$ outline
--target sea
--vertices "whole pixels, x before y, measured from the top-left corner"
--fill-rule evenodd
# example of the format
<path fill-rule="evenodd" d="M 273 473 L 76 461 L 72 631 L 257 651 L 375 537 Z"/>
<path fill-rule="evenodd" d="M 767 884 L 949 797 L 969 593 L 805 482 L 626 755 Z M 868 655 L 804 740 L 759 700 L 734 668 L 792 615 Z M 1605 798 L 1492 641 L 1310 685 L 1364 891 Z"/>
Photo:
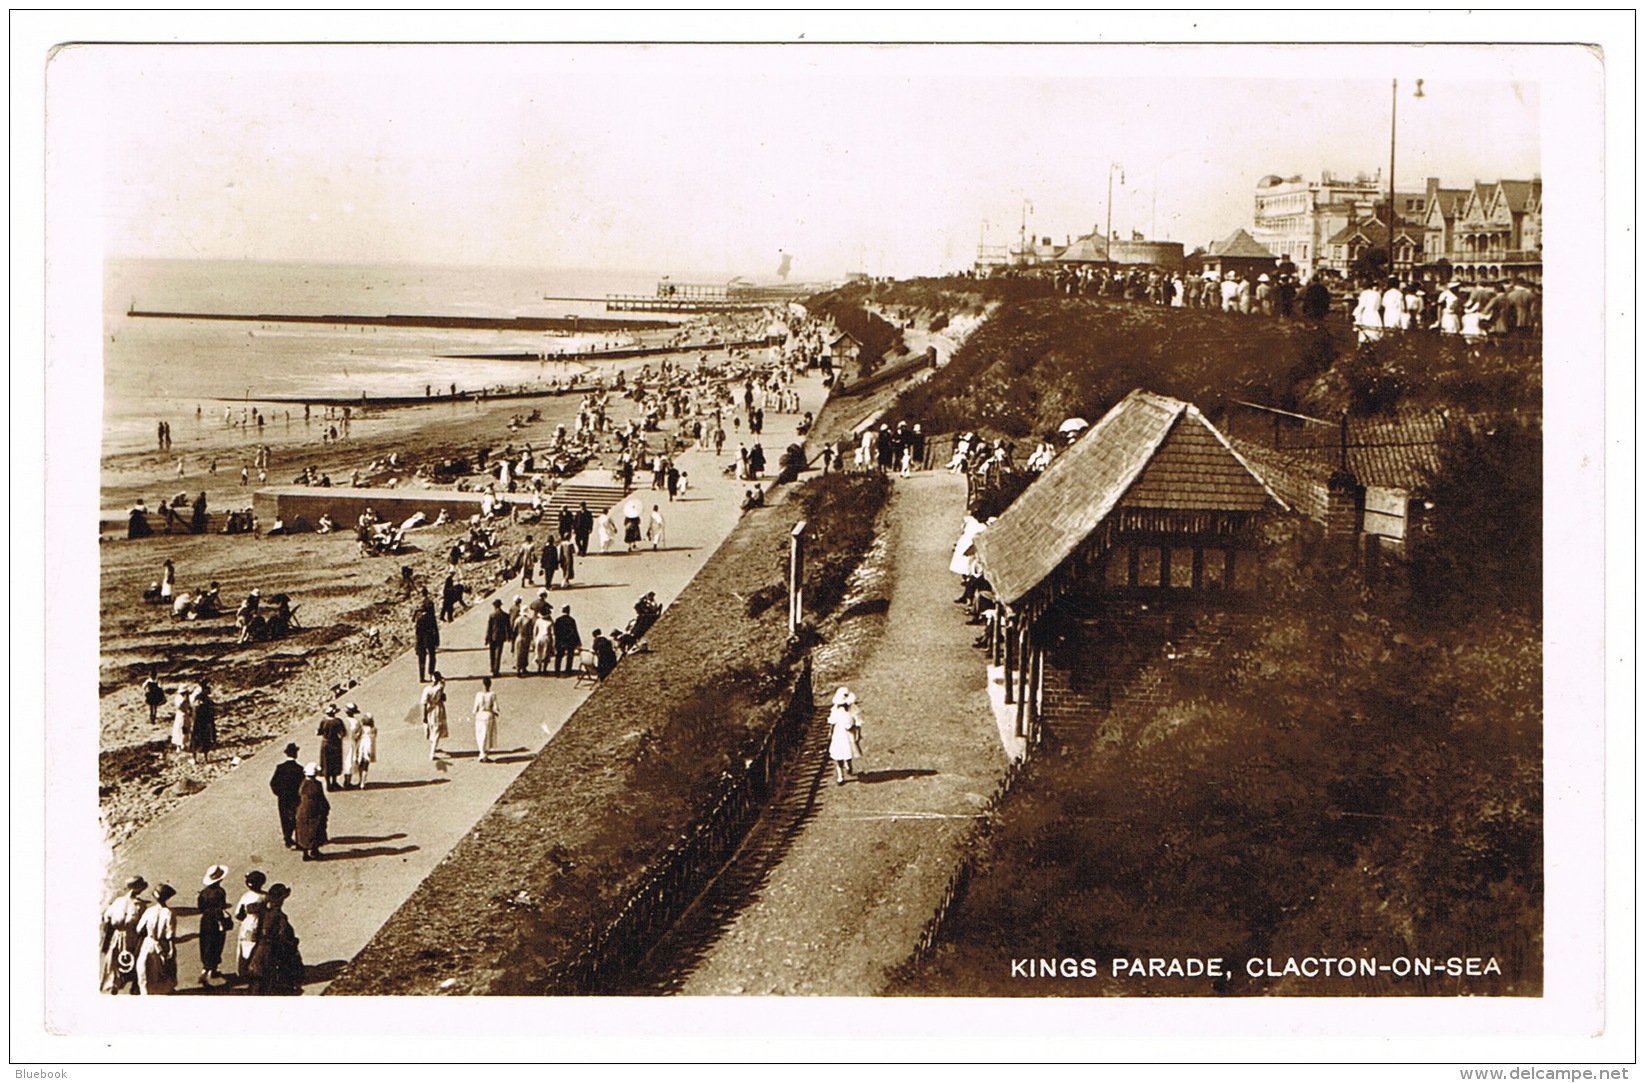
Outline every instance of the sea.
<path fill-rule="evenodd" d="M 298 407 L 266 401 L 275 396 L 380 397 L 423 394 L 429 387 L 469 389 L 562 380 L 583 370 L 578 364 L 448 358 L 450 354 L 507 353 L 550 355 L 628 344 L 634 335 L 623 332 L 572 335 L 507 331 L 171 319 L 131 317 L 130 310 L 234 314 L 609 317 L 602 300 L 572 301 L 551 298 L 601 298 L 611 293 L 652 294 L 660 274 L 654 271 L 624 271 L 257 262 L 251 261 L 110 259 L 104 264 L 103 321 L 103 455 L 155 449 L 157 422 L 170 422 L 176 450 L 183 450 L 216 427 L 254 407 L 273 420 Z"/>

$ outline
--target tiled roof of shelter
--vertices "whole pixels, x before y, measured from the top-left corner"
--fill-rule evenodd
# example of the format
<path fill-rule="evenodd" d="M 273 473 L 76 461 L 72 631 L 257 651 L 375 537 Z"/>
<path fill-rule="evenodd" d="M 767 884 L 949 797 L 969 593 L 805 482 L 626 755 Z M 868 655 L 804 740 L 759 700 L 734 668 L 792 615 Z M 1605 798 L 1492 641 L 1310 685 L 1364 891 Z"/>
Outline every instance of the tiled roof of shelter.
<path fill-rule="evenodd" d="M 1209 254 L 1222 257 L 1271 259 L 1275 258 L 1274 254 L 1254 239 L 1243 229 L 1236 229 L 1230 236 L 1210 246 Z"/>
<path fill-rule="evenodd" d="M 1346 467 L 1360 485 L 1416 491 L 1423 489 L 1439 467 L 1439 447 L 1445 437 L 1447 421 L 1443 413 L 1411 411 L 1390 419 L 1350 420 L 1347 438 Z M 1266 470 L 1283 469 L 1294 476 L 1323 481 L 1343 462 L 1342 435 L 1334 424 L 1286 434 L 1278 449 L 1259 439 L 1234 439 L 1230 443 L 1257 468 L 1259 475 Z"/>
<path fill-rule="evenodd" d="M 979 556 L 996 594 L 1009 605 L 1017 602 L 1072 556 L 1115 509 L 1121 506 L 1165 510 L 1257 511 L 1271 500 L 1283 504 L 1193 405 L 1137 389 L 1127 396 L 1066 451 L 976 540 Z"/>

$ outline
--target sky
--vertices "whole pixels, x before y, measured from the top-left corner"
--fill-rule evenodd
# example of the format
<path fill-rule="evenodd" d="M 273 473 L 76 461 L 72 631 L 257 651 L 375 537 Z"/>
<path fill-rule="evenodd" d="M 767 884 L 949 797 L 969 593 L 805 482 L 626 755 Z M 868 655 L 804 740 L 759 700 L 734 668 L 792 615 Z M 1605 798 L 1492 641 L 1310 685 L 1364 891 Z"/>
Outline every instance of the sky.
<path fill-rule="evenodd" d="M 1111 172 L 1114 229 L 1198 246 L 1250 225 L 1255 182 L 1264 175 L 1387 173 L 1392 80 L 1399 79 L 1396 176 L 1405 191 L 1436 175 L 1448 186 L 1542 173 L 1544 88 L 1557 47 L 790 45 L 78 46 L 59 51 L 47 68 L 47 148 L 68 146 L 88 181 L 109 256 L 616 268 L 770 278 L 785 251 L 797 280 L 818 280 L 857 270 L 902 277 L 967 268 L 979 242 L 1015 243 L 1022 229 L 1060 242 L 1105 224 Z"/>

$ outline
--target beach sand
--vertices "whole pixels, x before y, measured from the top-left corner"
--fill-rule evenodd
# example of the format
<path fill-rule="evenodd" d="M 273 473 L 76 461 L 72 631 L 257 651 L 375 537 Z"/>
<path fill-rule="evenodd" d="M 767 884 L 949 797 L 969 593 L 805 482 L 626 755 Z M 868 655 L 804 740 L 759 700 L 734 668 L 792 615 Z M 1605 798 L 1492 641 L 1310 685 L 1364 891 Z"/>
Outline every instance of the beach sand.
<path fill-rule="evenodd" d="M 409 604 L 399 583 L 403 564 L 437 597 L 449 568 L 444 554 L 466 523 L 413 531 L 411 551 L 396 556 L 361 557 L 351 530 L 327 535 L 166 535 L 135 541 L 105 536 L 101 551 L 100 802 L 106 835 L 113 845 L 223 772 L 235 755 L 248 755 L 290 726 L 293 715 L 314 715 L 325 703 L 347 695 L 347 687 L 411 647 Z M 272 411 L 261 440 L 204 418 L 196 433 L 176 425 L 173 450 L 112 455 L 103 459 L 102 508 L 121 517 L 142 496 L 152 509 L 162 494 L 205 492 L 212 513 L 248 506 L 257 484 L 239 485 L 239 459 L 260 441 L 271 448 L 268 484 L 287 483 L 310 463 L 346 488 L 351 472 L 398 451 L 408 480 L 418 462 L 473 454 L 479 447 L 545 446 L 560 422 L 574 430 L 580 395 L 379 410 L 351 423 L 349 438 L 322 445 L 319 407 L 306 429 L 297 405 L 290 428 Z M 169 694 L 181 683 L 208 677 L 218 706 L 218 748 L 209 764 L 166 750 L 172 724 L 169 702 L 152 725 L 140 689 L 152 666 Z M 252 589 L 290 594 L 304 632 L 271 643 L 238 645 L 232 612 Z M 208 621 L 181 621 L 141 598 L 169 557 L 176 566 L 177 589 L 190 591 L 216 580 L 228 615 Z M 462 565 L 460 579 L 475 589 L 471 605 L 491 590 L 498 561 Z M 503 524 L 498 534 L 505 549 L 540 527 Z M 612 426 L 621 426 L 635 411 L 631 400 L 611 395 Z M 611 380 L 619 368 L 632 375 L 654 357 L 600 365 L 600 374 Z M 588 465 L 602 481 L 616 454 L 612 449 Z M 509 430 L 509 420 L 540 408 L 543 419 Z M 692 364 L 703 350 L 675 356 L 676 363 Z M 206 474 L 204 460 L 218 457 L 217 475 Z M 185 477 L 176 476 L 177 455 L 185 456 Z M 709 353 L 711 364 L 723 364 L 726 353 Z M 151 513 L 151 525 L 163 532 L 161 517 Z"/>

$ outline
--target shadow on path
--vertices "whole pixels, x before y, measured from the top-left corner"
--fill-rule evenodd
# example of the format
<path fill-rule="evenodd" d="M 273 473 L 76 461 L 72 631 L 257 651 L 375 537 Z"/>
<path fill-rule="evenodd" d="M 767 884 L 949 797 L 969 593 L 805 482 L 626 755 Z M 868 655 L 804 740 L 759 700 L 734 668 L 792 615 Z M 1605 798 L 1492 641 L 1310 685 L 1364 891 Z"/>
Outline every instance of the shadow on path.
<path fill-rule="evenodd" d="M 376 846 L 367 848 L 328 853 L 323 856 L 322 860 L 331 861 L 384 856 L 395 856 L 417 851 L 421 848 L 415 844 L 399 847 Z"/>
<path fill-rule="evenodd" d="M 451 780 L 444 778 L 432 778 L 428 779 L 407 780 L 371 783 L 367 786 L 362 788 L 362 792 L 419 787 L 443 784 Z"/>
<path fill-rule="evenodd" d="M 853 781 L 864 783 L 877 783 L 937 775 L 938 771 L 934 769 L 892 769 L 875 771 L 859 772 L 850 777 Z"/>

